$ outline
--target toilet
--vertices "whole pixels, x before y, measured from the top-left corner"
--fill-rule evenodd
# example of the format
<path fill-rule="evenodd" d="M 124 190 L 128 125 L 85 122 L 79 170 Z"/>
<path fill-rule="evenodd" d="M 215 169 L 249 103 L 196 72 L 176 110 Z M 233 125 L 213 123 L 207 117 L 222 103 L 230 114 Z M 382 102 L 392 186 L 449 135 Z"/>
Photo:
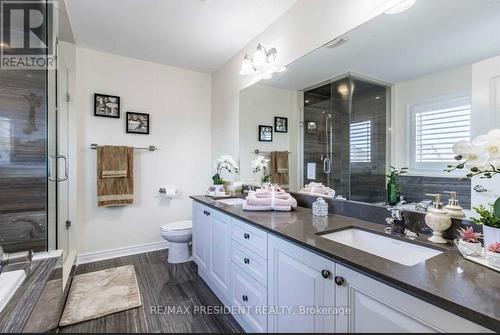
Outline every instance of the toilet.
<path fill-rule="evenodd" d="M 190 247 L 189 245 L 192 240 L 192 223 L 191 219 L 186 221 L 179 221 L 167 223 L 161 226 L 160 231 L 161 235 L 164 239 L 168 241 L 169 245 L 168 258 L 168 262 L 174 264 L 187 262 L 192 260 L 191 256 Z"/>

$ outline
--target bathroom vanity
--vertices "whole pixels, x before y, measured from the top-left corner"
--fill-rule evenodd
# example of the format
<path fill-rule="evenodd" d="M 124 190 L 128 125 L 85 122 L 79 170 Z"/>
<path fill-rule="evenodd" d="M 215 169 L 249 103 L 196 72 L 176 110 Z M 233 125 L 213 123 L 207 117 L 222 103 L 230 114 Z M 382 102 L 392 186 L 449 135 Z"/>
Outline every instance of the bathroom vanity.
<path fill-rule="evenodd" d="M 419 239 L 413 241 L 383 233 L 384 226 L 337 215 L 330 215 L 326 218 L 313 218 L 310 209 L 300 207 L 291 213 L 267 212 L 244 212 L 239 205 L 228 205 L 204 196 L 193 196 L 193 255 L 200 276 L 227 307 L 245 330 L 251 332 L 481 332 L 500 331 L 500 274 L 462 259 L 451 246 L 438 247 Z M 405 253 L 413 254 L 409 260 Z"/>

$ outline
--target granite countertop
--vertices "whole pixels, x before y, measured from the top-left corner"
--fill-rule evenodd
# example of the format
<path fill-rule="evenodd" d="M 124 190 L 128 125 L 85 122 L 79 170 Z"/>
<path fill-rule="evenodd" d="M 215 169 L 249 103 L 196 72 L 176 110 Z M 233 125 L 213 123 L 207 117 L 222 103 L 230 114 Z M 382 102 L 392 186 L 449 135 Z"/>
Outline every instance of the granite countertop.
<path fill-rule="evenodd" d="M 443 250 L 441 254 L 413 266 L 405 266 L 324 238 L 317 234 L 349 227 L 353 227 L 384 234 L 382 225 L 337 215 L 330 214 L 325 221 L 312 216 L 311 209 L 298 207 L 296 211 L 288 212 L 259 212 L 243 211 L 240 205 L 226 205 L 205 196 L 190 196 L 196 201 L 225 213 L 290 241 L 301 245 L 338 263 L 354 269 L 382 282 L 492 330 L 500 333 L 500 273 L 464 259 L 452 244 L 439 246 L 420 238 L 414 241 L 392 235 L 395 238 Z"/>
<path fill-rule="evenodd" d="M 31 315 L 32 311 L 43 292 L 46 284 L 53 274 L 56 265 L 60 259 L 56 257 L 35 260 L 26 270 L 26 277 L 24 281 L 12 297 L 0 314 L 0 333 L 19 333 L 23 332 L 24 327 Z"/>

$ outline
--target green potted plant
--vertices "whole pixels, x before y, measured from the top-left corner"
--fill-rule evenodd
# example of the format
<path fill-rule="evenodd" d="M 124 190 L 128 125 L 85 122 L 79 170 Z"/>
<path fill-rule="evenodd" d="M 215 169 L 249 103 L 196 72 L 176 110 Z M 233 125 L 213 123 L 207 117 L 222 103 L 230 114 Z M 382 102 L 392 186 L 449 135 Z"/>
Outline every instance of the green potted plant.
<path fill-rule="evenodd" d="M 483 227 L 484 244 L 485 248 L 496 242 L 500 241 L 500 216 L 497 216 L 495 212 L 498 209 L 491 205 L 489 209 L 482 205 L 472 208 L 477 212 L 479 216 L 478 218 L 472 218 L 472 220 L 475 224 L 482 225 Z M 497 199 L 497 203 L 499 202 Z"/>
<path fill-rule="evenodd" d="M 396 204 L 400 201 L 400 195 L 399 176 L 407 172 L 408 168 L 406 167 L 399 169 L 394 168 L 396 167 L 390 166 L 389 172 L 387 176 L 388 180 L 387 189 L 387 200 L 388 204 L 392 206 Z"/>

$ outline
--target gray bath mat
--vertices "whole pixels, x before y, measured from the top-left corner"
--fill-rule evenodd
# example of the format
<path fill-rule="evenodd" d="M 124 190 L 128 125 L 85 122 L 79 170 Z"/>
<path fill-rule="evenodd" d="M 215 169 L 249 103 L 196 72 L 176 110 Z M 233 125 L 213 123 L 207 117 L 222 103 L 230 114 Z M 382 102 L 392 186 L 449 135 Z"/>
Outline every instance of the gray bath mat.
<path fill-rule="evenodd" d="M 93 319 L 121 311 L 141 306 L 142 303 L 134 267 L 129 265 L 75 276 L 73 280 L 63 314 L 60 321 L 60 326 L 66 326 Z"/>

